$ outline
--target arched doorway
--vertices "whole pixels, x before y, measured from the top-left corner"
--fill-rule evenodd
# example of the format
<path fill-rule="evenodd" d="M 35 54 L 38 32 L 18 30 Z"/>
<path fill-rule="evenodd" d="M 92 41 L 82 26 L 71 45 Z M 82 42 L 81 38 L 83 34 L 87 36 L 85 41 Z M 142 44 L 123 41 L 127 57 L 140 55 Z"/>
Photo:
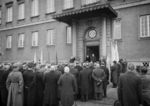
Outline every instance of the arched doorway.
<path fill-rule="evenodd" d="M 83 58 L 87 61 L 88 61 L 87 58 L 89 58 L 91 59 L 89 60 L 94 62 L 99 60 L 100 56 L 100 37 L 98 32 L 95 27 L 90 27 L 85 31 L 84 44 L 85 51 L 84 56 L 86 58 Z"/>

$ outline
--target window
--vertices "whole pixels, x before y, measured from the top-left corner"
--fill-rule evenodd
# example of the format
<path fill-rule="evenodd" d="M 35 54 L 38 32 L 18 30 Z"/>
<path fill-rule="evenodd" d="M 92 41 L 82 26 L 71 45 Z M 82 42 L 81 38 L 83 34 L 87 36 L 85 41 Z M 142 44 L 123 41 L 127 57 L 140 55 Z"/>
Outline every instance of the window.
<path fill-rule="evenodd" d="M 72 43 L 72 32 L 71 27 L 67 27 L 66 29 L 66 33 L 67 43 L 68 44 Z"/>
<path fill-rule="evenodd" d="M 25 4 L 24 3 L 20 3 L 18 7 L 18 19 L 24 19 L 25 17 Z"/>
<path fill-rule="evenodd" d="M 144 16 L 140 16 L 140 37 L 150 37 L 150 15 L 146 15 Z"/>
<path fill-rule="evenodd" d="M 19 34 L 18 39 L 18 47 L 24 47 L 24 34 L 22 33 L 23 34 Z"/>
<path fill-rule="evenodd" d="M 0 6 L 0 24 L 2 24 L 2 11 Z"/>
<path fill-rule="evenodd" d="M 82 4 L 85 5 L 91 4 L 99 1 L 100 0 L 82 0 Z"/>
<path fill-rule="evenodd" d="M 12 36 L 7 36 L 6 43 L 6 48 L 11 48 L 12 44 Z"/>
<path fill-rule="evenodd" d="M 46 9 L 47 13 L 55 12 L 53 11 L 55 11 L 55 0 L 47 0 L 47 11 Z"/>
<path fill-rule="evenodd" d="M 47 45 L 54 45 L 54 40 L 55 30 L 53 29 L 49 29 L 51 30 L 47 30 Z"/>
<path fill-rule="evenodd" d="M 31 5 L 31 16 L 38 16 L 39 14 L 39 0 L 32 0 Z"/>
<path fill-rule="evenodd" d="M 32 35 L 32 46 L 38 46 L 38 32 L 33 32 Z"/>
<path fill-rule="evenodd" d="M 7 7 L 7 22 L 12 22 L 13 18 L 13 7 L 11 6 L 9 7 Z"/>
<path fill-rule="evenodd" d="M 115 40 L 120 39 L 121 39 L 121 19 L 117 19 L 113 20 L 113 39 L 117 39 Z"/>
<path fill-rule="evenodd" d="M 73 0 L 64 0 L 64 9 L 66 9 L 73 8 Z"/>

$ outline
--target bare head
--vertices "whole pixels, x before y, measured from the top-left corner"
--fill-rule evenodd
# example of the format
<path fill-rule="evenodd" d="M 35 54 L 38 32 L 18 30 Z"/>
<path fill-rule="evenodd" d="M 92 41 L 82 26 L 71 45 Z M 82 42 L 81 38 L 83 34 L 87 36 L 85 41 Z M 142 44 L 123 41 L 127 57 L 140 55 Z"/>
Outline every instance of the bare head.
<path fill-rule="evenodd" d="M 134 64 L 130 63 L 129 65 L 128 63 L 128 69 L 129 71 L 133 71 L 135 68 Z"/>

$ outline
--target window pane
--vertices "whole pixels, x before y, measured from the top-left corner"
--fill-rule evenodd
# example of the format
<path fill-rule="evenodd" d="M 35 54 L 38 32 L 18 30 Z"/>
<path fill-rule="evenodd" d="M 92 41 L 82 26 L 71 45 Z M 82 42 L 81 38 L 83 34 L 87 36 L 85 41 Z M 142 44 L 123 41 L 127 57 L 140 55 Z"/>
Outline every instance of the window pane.
<path fill-rule="evenodd" d="M 24 8 L 24 3 L 20 4 L 19 3 L 19 8 L 18 12 L 19 10 L 18 15 L 19 20 L 20 19 L 24 19 L 25 9 L 24 10 L 25 6 Z"/>
<path fill-rule="evenodd" d="M 37 16 L 39 13 L 39 0 L 32 0 L 32 5 L 31 3 L 32 8 L 31 6 L 32 12 L 32 16 Z"/>
<path fill-rule="evenodd" d="M 66 9 L 73 8 L 73 0 L 64 0 L 64 9 Z"/>
<path fill-rule="evenodd" d="M 38 32 L 33 32 L 32 35 L 32 46 L 38 46 Z"/>
<path fill-rule="evenodd" d="M 12 14 L 13 16 L 12 11 L 12 7 L 8 7 L 7 10 L 7 22 L 11 22 L 12 20 Z"/>
<path fill-rule="evenodd" d="M 12 36 L 7 36 L 7 40 L 6 43 L 7 41 L 6 48 L 11 48 L 12 38 Z"/>
<path fill-rule="evenodd" d="M 72 43 L 72 34 L 71 27 L 67 27 L 67 32 L 66 37 L 67 35 L 67 43 Z"/>
<path fill-rule="evenodd" d="M 150 15 L 146 15 L 144 16 L 140 16 L 140 37 L 150 37 Z"/>
<path fill-rule="evenodd" d="M 51 30 L 48 30 L 47 33 L 47 45 L 54 45 L 54 36 L 55 32 L 52 28 Z"/>
<path fill-rule="evenodd" d="M 47 0 L 47 13 L 54 12 L 55 10 L 55 1 L 53 0 Z"/>

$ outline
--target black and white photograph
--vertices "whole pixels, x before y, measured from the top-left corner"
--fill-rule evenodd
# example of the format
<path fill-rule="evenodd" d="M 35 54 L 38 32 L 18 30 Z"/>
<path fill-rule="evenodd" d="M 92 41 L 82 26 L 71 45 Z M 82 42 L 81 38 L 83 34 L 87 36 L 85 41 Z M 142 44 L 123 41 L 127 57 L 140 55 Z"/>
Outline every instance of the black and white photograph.
<path fill-rule="evenodd" d="M 150 0 L 0 0 L 0 106 L 150 106 Z"/>

